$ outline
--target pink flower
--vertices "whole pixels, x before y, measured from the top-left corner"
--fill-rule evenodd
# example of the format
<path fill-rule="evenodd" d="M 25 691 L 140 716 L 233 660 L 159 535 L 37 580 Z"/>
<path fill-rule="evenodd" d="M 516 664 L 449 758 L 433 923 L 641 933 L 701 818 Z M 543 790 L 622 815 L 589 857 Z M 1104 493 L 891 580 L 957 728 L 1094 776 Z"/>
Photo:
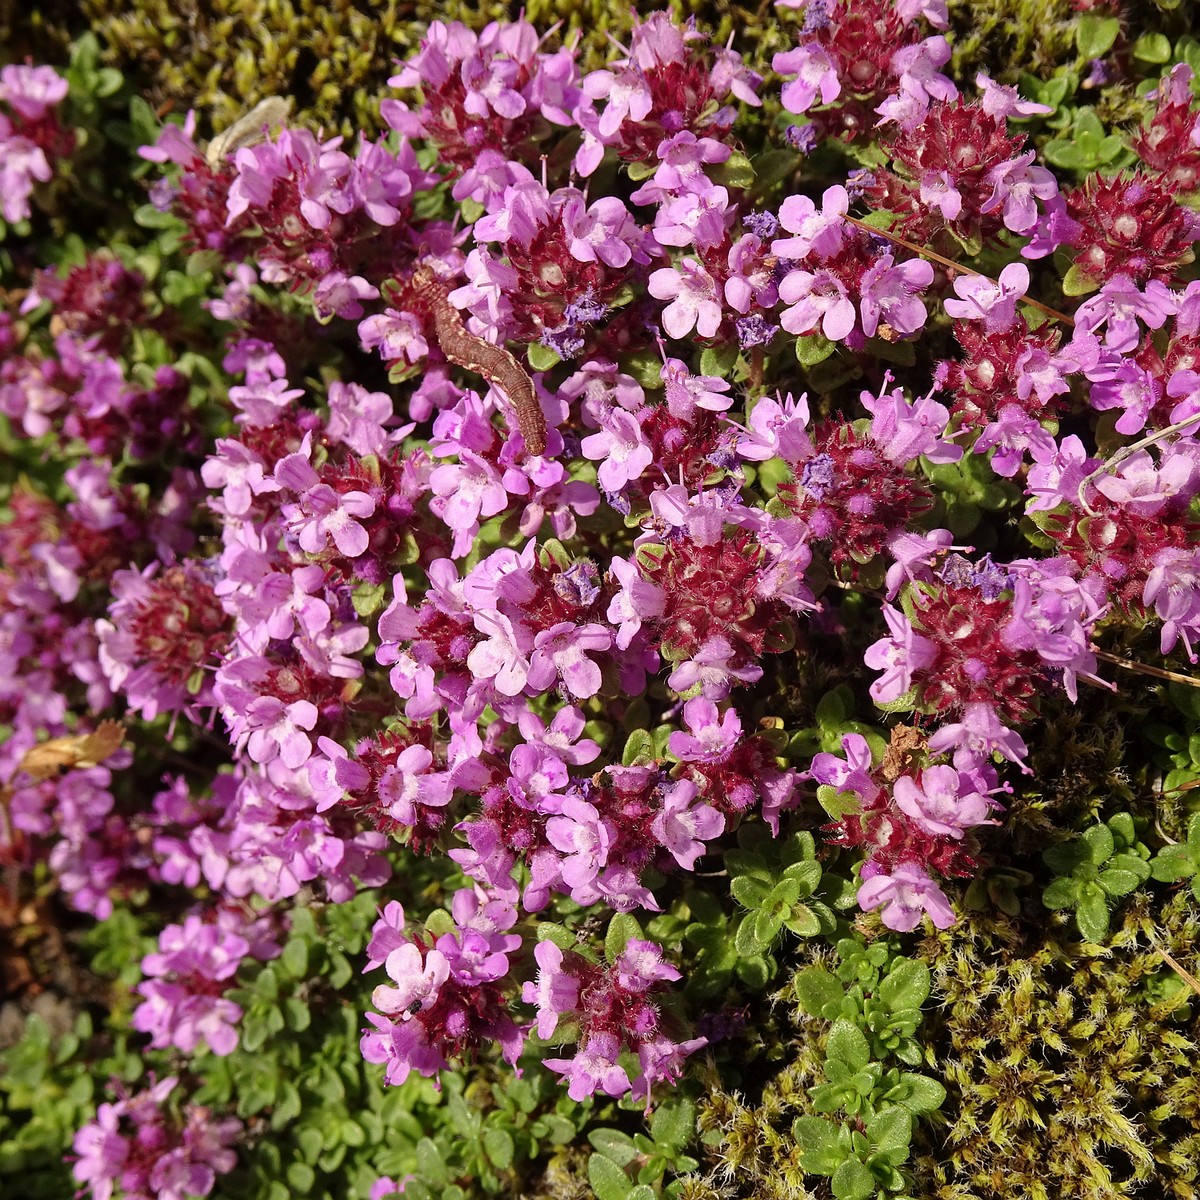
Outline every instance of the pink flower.
<path fill-rule="evenodd" d="M 1012 263 L 1005 267 L 996 282 L 979 275 L 961 275 L 954 280 L 954 289 L 959 299 L 948 299 L 944 302 L 947 313 L 953 317 L 965 320 L 983 320 L 988 333 L 999 332 L 1008 329 L 1016 320 L 1016 302 L 1028 292 L 1030 281 L 1028 268 L 1022 263 Z"/>
<path fill-rule="evenodd" d="M 388 308 L 382 313 L 364 319 L 357 328 L 363 349 L 378 349 L 381 357 L 387 362 L 401 362 L 416 363 L 427 356 L 429 350 L 420 320 L 412 314 Z"/>
<path fill-rule="evenodd" d="M 909 620 L 903 613 L 889 605 L 884 605 L 882 610 L 891 635 L 872 644 L 863 655 L 865 663 L 874 669 L 883 669 L 885 673 L 870 686 L 870 694 L 877 703 L 890 703 L 899 699 L 913 687 L 913 674 L 931 665 L 937 655 L 937 647 L 931 640 L 916 633 Z"/>
<path fill-rule="evenodd" d="M 663 268 L 652 272 L 648 282 L 649 293 L 659 299 L 672 301 L 662 313 L 663 328 L 671 338 L 684 339 L 694 328 L 701 337 L 714 337 L 722 321 L 722 309 L 717 297 L 716 284 L 706 269 L 695 259 L 684 259 L 674 268 Z"/>
<path fill-rule="evenodd" d="M 932 266 L 923 260 L 915 259 L 896 264 L 891 254 L 887 253 L 874 263 L 862 277 L 860 304 L 863 334 L 873 338 L 882 320 L 902 338 L 917 332 L 925 325 L 926 308 L 915 293 L 932 284 L 934 274 Z"/>
<path fill-rule="evenodd" d="M 652 829 L 655 836 L 685 870 L 694 871 L 696 860 L 706 852 L 705 843 L 719 837 L 725 828 L 725 818 L 718 810 L 698 799 L 696 786 L 685 779 L 664 788 L 664 807 L 654 818 Z"/>
<path fill-rule="evenodd" d="M 561 678 L 564 688 L 574 699 L 588 699 L 601 689 L 602 671 L 586 654 L 608 651 L 612 644 L 612 631 L 605 626 L 593 623 L 579 627 L 568 621 L 559 623 L 537 634 L 528 677 L 529 685 L 540 691 L 547 690 L 557 678 Z"/>
<path fill-rule="evenodd" d="M 784 258 L 803 260 L 811 253 L 827 258 L 837 254 L 845 243 L 847 226 L 843 219 L 848 211 L 849 197 L 845 188 L 839 184 L 824 191 L 820 210 L 807 196 L 791 196 L 784 201 L 778 214 L 781 227 L 796 236 L 776 239 L 771 244 L 772 254 Z"/>
<path fill-rule="evenodd" d="M 822 104 L 831 104 L 840 94 L 842 90 L 835 59 L 818 43 L 811 43 L 793 50 L 775 54 L 772 60 L 772 69 L 782 76 L 797 75 L 795 79 L 785 84 L 781 93 L 781 101 L 787 111 L 796 114 L 805 113 L 819 96 Z"/>
<path fill-rule="evenodd" d="M 901 932 L 911 931 L 917 926 L 923 913 L 927 913 L 937 928 L 945 929 L 955 924 L 956 918 L 943 892 L 922 867 L 912 862 L 903 862 L 896 866 L 890 875 L 882 872 L 874 874 L 862 883 L 857 894 L 857 902 L 865 911 L 883 905 L 881 920 L 886 927 Z"/>
<path fill-rule="evenodd" d="M 790 272 L 779 285 L 780 299 L 789 305 L 780 316 L 780 324 L 786 331 L 797 334 L 809 334 L 819 327 L 824 336 L 832 341 L 841 341 L 851 333 L 857 323 L 857 312 L 842 281 L 829 271 L 821 269 L 815 272 L 800 270 Z"/>
<path fill-rule="evenodd" d="M 517 696 L 524 690 L 529 672 L 528 650 L 532 648 L 532 638 L 523 626 L 515 626 L 511 619 L 499 612 L 482 611 L 476 614 L 474 620 L 475 627 L 486 637 L 470 651 L 467 662 L 468 667 L 478 678 L 491 679 L 499 694 L 506 696 Z"/>
<path fill-rule="evenodd" d="M 977 791 L 970 777 L 961 775 L 952 766 L 939 765 L 924 768 L 919 781 L 909 775 L 900 776 L 893 785 L 893 799 L 899 809 L 911 818 L 920 829 L 931 836 L 962 839 L 966 830 L 986 822 L 991 806 L 988 798 Z"/>

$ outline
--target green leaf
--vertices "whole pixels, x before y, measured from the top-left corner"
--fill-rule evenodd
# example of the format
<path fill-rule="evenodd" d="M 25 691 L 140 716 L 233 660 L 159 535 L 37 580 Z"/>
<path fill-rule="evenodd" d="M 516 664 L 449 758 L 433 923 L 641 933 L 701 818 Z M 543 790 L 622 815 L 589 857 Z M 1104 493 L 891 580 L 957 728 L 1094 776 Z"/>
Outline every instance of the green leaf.
<path fill-rule="evenodd" d="M 942 1084 L 929 1077 L 909 1072 L 904 1072 L 900 1074 L 901 1090 L 904 1094 L 904 1098 L 896 1101 L 911 1112 L 918 1114 L 933 1112 L 940 1108 L 946 1098 L 946 1090 Z"/>
<path fill-rule="evenodd" d="M 1135 846 L 1137 842 L 1136 829 L 1132 815 L 1128 812 L 1119 812 L 1105 822 L 1114 836 L 1118 849 L 1122 851 L 1128 850 Z"/>
<path fill-rule="evenodd" d="M 668 1102 L 661 1105 L 651 1119 L 651 1136 L 658 1145 L 674 1150 L 679 1150 L 686 1146 L 695 1134 L 695 1110 L 690 1101 L 681 1100 L 676 1102 Z"/>
<path fill-rule="evenodd" d="M 1161 882 L 1174 882 L 1194 875 L 1197 871 L 1197 862 L 1189 845 L 1172 845 L 1161 849 L 1150 864 L 1153 878 Z"/>
<path fill-rule="evenodd" d="M 784 878 L 797 881 L 801 886 L 796 896 L 806 898 L 814 892 L 820 884 L 822 873 L 821 865 L 814 861 L 802 861 L 790 865 L 784 872 Z"/>
<path fill-rule="evenodd" d="M 371 617 L 382 608 L 386 598 L 386 584 L 359 583 L 353 590 L 351 597 L 353 606 L 356 614 L 364 618 Z"/>
<path fill-rule="evenodd" d="M 1076 920 L 1079 929 L 1084 938 L 1093 943 L 1102 942 L 1109 932 L 1110 919 L 1108 906 L 1102 892 L 1098 895 L 1089 892 L 1081 895 L 1076 910 Z"/>
<path fill-rule="evenodd" d="M 860 800 L 856 794 L 850 791 L 839 792 L 835 786 L 822 784 L 817 787 L 817 798 L 822 807 L 832 820 L 839 821 L 845 816 L 858 812 L 860 808 Z"/>
<path fill-rule="evenodd" d="M 306 1161 L 310 1163 L 315 1163 L 323 1150 L 324 1144 L 324 1136 L 322 1130 L 312 1127 L 305 1127 L 295 1134 L 295 1139 Z"/>
<path fill-rule="evenodd" d="M 710 173 L 710 177 L 715 184 L 729 188 L 748 188 L 754 183 L 755 171 L 750 159 L 742 152 L 734 152 L 727 160 L 714 168 Z"/>
<path fill-rule="evenodd" d="M 311 1024 L 311 1013 L 307 1004 L 296 996 L 286 998 L 283 1002 L 283 1012 L 287 1028 L 297 1032 L 302 1032 L 308 1029 Z"/>
<path fill-rule="evenodd" d="M 636 729 L 630 733 L 626 741 L 622 756 L 622 766 L 629 766 L 635 765 L 641 762 L 649 762 L 655 758 L 655 749 L 652 735 L 648 729 Z"/>
<path fill-rule="evenodd" d="M 1112 831 L 1104 824 L 1099 824 L 1086 829 L 1081 836 L 1081 840 L 1086 850 L 1089 861 L 1098 866 L 1108 861 L 1114 853 L 1115 847 L 1115 841 Z"/>
<path fill-rule="evenodd" d="M 1200 814 L 1196 814 L 1191 817 L 1188 825 L 1187 844 L 1191 847 L 1193 851 L 1200 855 Z"/>
<path fill-rule="evenodd" d="M 741 955 L 736 964 L 736 975 L 751 991 L 761 991 L 774 976 L 778 967 L 773 957 L 759 953 Z"/>
<path fill-rule="evenodd" d="M 1064 295 L 1071 297 L 1083 296 L 1097 290 L 1101 283 L 1078 263 L 1071 266 L 1064 277 L 1061 285 Z"/>
<path fill-rule="evenodd" d="M 638 1150 L 632 1138 L 622 1132 L 605 1127 L 588 1132 L 588 1140 L 596 1150 L 622 1167 L 628 1165 L 638 1154 Z"/>
<path fill-rule="evenodd" d="M 735 341 L 722 346 L 705 348 L 701 353 L 700 364 L 700 374 L 724 378 L 732 371 L 737 361 L 740 350 L 739 344 Z"/>
<path fill-rule="evenodd" d="M 754 957 L 762 953 L 769 945 L 769 940 L 765 942 L 758 937 L 756 923 L 756 914 L 752 914 L 743 918 L 738 925 L 734 937 L 734 946 L 740 956 L 746 958 Z"/>
<path fill-rule="evenodd" d="M 850 1149 L 834 1124 L 824 1118 L 812 1116 L 802 1116 L 794 1120 L 792 1128 L 793 1136 L 804 1151 L 802 1161 L 805 1170 L 820 1175 L 832 1175 L 849 1155 Z"/>
<path fill-rule="evenodd" d="M 1054 880 L 1044 891 L 1042 899 L 1045 906 L 1053 910 L 1059 910 L 1074 907 L 1078 901 L 1079 891 L 1079 882 L 1071 876 L 1065 876 Z"/>
<path fill-rule="evenodd" d="M 560 357 L 554 350 L 540 342 L 534 342 L 527 345 L 526 350 L 526 358 L 532 371 L 548 371 L 562 361 Z"/>
<path fill-rule="evenodd" d="M 294 1120 L 300 1114 L 302 1106 L 299 1090 L 294 1084 L 285 1080 L 280 1087 L 278 1096 L 271 1116 L 271 1128 L 277 1131 L 282 1129 Z"/>
<path fill-rule="evenodd" d="M 753 916 L 753 935 L 755 940 L 760 948 L 768 948 L 779 935 L 783 922 L 783 913 L 776 909 L 762 909 Z"/>
<path fill-rule="evenodd" d="M 912 1135 L 912 1115 L 905 1107 L 896 1106 L 884 1109 L 869 1122 L 865 1130 L 866 1136 L 876 1150 L 890 1155 L 899 1154 L 902 1156 L 893 1160 L 893 1164 L 904 1161 L 907 1157 Z"/>
<path fill-rule="evenodd" d="M 182 229 L 182 224 L 179 219 L 169 212 L 162 212 L 149 203 L 137 208 L 133 214 L 135 222 L 144 229 Z"/>
<path fill-rule="evenodd" d="M 813 937 L 821 933 L 825 923 L 812 906 L 803 905 L 792 909 L 790 916 L 785 919 L 784 924 L 791 932 L 801 937 Z"/>
<path fill-rule="evenodd" d="M 739 875 L 732 879 L 730 886 L 731 893 L 735 900 L 744 907 L 752 911 L 760 909 L 767 900 L 770 893 L 770 886 L 761 880 L 748 875 Z"/>
<path fill-rule="evenodd" d="M 1112 48 L 1120 32 L 1120 21 L 1115 17 L 1106 17 L 1093 14 L 1085 14 L 1079 18 L 1075 33 L 1075 42 L 1081 58 L 1088 61 L 1100 58 Z"/>
<path fill-rule="evenodd" d="M 355 972 L 348 958 L 339 951 L 334 951 L 329 954 L 330 966 L 328 976 L 330 985 L 336 990 L 341 990 L 354 976 Z"/>
<path fill-rule="evenodd" d="M 888 974 L 881 983 L 878 992 L 879 998 L 893 1013 L 904 1009 L 919 1009 L 930 994 L 930 972 L 924 963 L 910 959 L 901 959 L 893 964 Z"/>
<path fill-rule="evenodd" d="M 506 1131 L 496 1128 L 489 1128 L 483 1131 L 482 1142 L 485 1151 L 489 1159 L 496 1168 L 502 1171 L 507 1170 L 512 1164 L 514 1156 L 515 1146 L 512 1136 Z"/>
<path fill-rule="evenodd" d="M 551 941 L 562 950 L 567 951 L 575 949 L 577 942 L 575 934 L 561 924 L 550 922 L 539 922 L 536 931 L 536 937 L 538 941 Z"/>
<path fill-rule="evenodd" d="M 831 1188 L 837 1200 L 867 1200 L 876 1193 L 876 1182 L 869 1169 L 856 1158 L 850 1158 L 841 1164 L 834 1173 L 831 1182 Z"/>
<path fill-rule="evenodd" d="M 416 1157 L 418 1172 L 428 1184 L 446 1186 L 450 1181 L 445 1161 L 440 1150 L 434 1141 L 428 1137 L 422 1137 L 418 1142 L 416 1148 Z"/>
<path fill-rule="evenodd" d="M 261 1049 L 270 1035 L 270 1031 L 265 1012 L 258 1010 L 252 1010 L 246 1014 L 242 1021 L 240 1041 L 241 1048 L 248 1052 L 253 1053 Z"/>
<path fill-rule="evenodd" d="M 645 936 L 640 924 L 632 915 L 625 913 L 616 913 L 610 921 L 605 938 L 605 957 L 610 964 L 616 961 L 630 939 L 644 940 Z"/>
<path fill-rule="evenodd" d="M 468 1139 L 478 1138 L 483 1120 L 478 1111 L 467 1104 L 460 1094 L 456 1092 L 450 1092 L 447 1097 L 447 1108 L 453 1128 L 457 1134 Z"/>
<path fill-rule="evenodd" d="M 631 1182 L 623 1169 L 611 1160 L 601 1154 L 591 1154 L 588 1160 L 588 1180 L 592 1187 L 598 1200 L 626 1200 L 632 1188 Z"/>
<path fill-rule="evenodd" d="M 307 1195 L 311 1190 L 315 1182 L 316 1177 L 312 1167 L 303 1162 L 293 1161 L 287 1168 L 286 1176 L 289 1187 L 294 1194 Z"/>
<path fill-rule="evenodd" d="M 797 337 L 795 343 L 795 352 L 797 360 L 805 367 L 812 367 L 828 359 L 833 353 L 836 347 L 834 342 L 820 334 L 810 334 Z"/>
<path fill-rule="evenodd" d="M 826 1054 L 828 1059 L 841 1062 L 853 1072 L 862 1070 L 870 1060 L 870 1046 L 862 1030 L 848 1020 L 838 1019 L 834 1024 L 829 1035 L 826 1047 Z"/>
<path fill-rule="evenodd" d="M 292 938 L 286 944 L 280 959 L 282 965 L 287 972 L 295 978 L 304 978 L 308 973 L 308 946 L 304 940 L 297 938 Z"/>
<path fill-rule="evenodd" d="M 1151 870 L 1149 860 L 1133 852 L 1123 852 L 1113 856 L 1107 863 L 1107 869 L 1114 869 L 1133 874 L 1139 884 L 1149 879 Z"/>
<path fill-rule="evenodd" d="M 803 969 L 796 974 L 793 981 L 793 991 L 803 1011 L 814 1017 L 823 1017 L 827 1007 L 840 1005 L 845 993 L 842 984 L 828 971 L 821 967 L 811 966 Z"/>
<path fill-rule="evenodd" d="M 748 875 L 768 883 L 773 883 L 773 875 L 764 857 L 757 852 L 740 849 L 726 851 L 724 858 L 726 868 L 732 876 Z"/>
<path fill-rule="evenodd" d="M 1136 889 L 1142 880 L 1135 871 L 1123 870 L 1117 867 L 1110 867 L 1099 875 L 1098 881 L 1106 893 L 1112 897 L 1119 897 L 1127 895 Z"/>

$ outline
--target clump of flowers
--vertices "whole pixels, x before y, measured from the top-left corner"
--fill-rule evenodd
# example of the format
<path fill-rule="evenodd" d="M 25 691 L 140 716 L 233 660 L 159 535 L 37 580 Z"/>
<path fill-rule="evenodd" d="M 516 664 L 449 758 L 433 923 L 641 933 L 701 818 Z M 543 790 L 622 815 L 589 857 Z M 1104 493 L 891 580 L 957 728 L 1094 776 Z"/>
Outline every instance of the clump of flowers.
<path fill-rule="evenodd" d="M 537 1033 L 543 1040 L 562 1035 L 564 1027 L 574 1027 L 577 1050 L 571 1058 L 547 1059 L 545 1065 L 568 1082 L 568 1094 L 576 1101 L 599 1091 L 614 1097 L 629 1093 L 635 1098 L 646 1097 L 655 1083 L 676 1081 L 684 1058 L 707 1043 L 703 1037 L 676 1042 L 669 1035 L 663 1016 L 653 997 L 663 983 L 679 979 L 679 970 L 662 961 L 661 949 L 653 943 L 631 938 L 610 966 L 591 963 L 578 954 L 564 951 L 552 942 L 543 940 L 534 952 L 539 970 L 536 981 L 525 985 L 524 1000 L 538 1005 Z M 620 1058 L 635 1054 L 638 1073 L 631 1079 Z"/>
<path fill-rule="evenodd" d="M 11 64 L 0 69 L 0 100 L 5 108 L 0 113 L 0 212 L 6 222 L 14 223 L 30 218 L 31 198 L 37 184 L 49 182 L 53 177 L 53 164 L 73 153 L 76 143 L 75 134 L 60 124 L 54 109 L 67 97 L 68 82 L 51 67 Z"/>
<path fill-rule="evenodd" d="M 118 1187 L 124 1200 L 171 1200 L 188 1196 L 208 1196 L 219 1176 L 229 1173 L 238 1161 L 233 1146 L 242 1131 L 242 1123 L 234 1117 L 217 1118 L 205 1107 L 185 1104 L 179 1112 L 168 1102 L 180 1081 L 173 1075 L 153 1084 L 148 1090 L 133 1095 L 123 1091 L 117 1101 L 99 1105 L 96 1121 L 81 1128 L 74 1138 L 74 1176 L 98 1200 L 110 1200 Z"/>

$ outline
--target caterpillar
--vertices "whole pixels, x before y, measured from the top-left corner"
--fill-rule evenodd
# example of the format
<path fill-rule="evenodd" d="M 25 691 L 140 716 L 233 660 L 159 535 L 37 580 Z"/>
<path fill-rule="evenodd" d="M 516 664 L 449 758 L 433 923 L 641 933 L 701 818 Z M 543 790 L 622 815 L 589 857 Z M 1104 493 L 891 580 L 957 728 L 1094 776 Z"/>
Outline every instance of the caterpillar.
<path fill-rule="evenodd" d="M 446 287 L 428 267 L 420 267 L 414 272 L 407 289 L 417 302 L 417 307 L 427 315 L 437 344 L 446 358 L 456 365 L 478 374 L 503 392 L 515 411 L 519 430 L 530 454 L 542 455 L 546 448 L 546 424 L 530 376 L 506 348 L 488 342 L 467 330 L 457 309 L 450 303 Z"/>

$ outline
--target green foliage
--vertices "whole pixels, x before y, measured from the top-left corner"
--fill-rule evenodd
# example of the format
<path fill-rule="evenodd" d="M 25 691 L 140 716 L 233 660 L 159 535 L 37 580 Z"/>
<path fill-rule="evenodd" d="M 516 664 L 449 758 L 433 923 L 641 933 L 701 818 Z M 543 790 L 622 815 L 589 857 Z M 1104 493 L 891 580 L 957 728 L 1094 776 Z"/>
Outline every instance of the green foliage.
<path fill-rule="evenodd" d="M 814 897 L 822 881 L 822 867 L 816 860 L 815 840 L 810 833 L 801 830 L 773 848 L 772 862 L 764 854 L 749 850 L 731 851 L 724 857 L 731 877 L 730 890 L 737 902 L 749 911 L 737 928 L 735 943 L 739 953 L 749 957 L 769 949 L 785 929 L 800 937 L 811 937 L 832 932 L 837 925 L 832 907 Z"/>
<path fill-rule="evenodd" d="M 1108 133 L 1092 108 L 1082 108 L 1075 111 L 1072 122 L 1057 136 L 1046 143 L 1043 149 L 1044 156 L 1055 167 L 1085 175 L 1100 168 L 1115 166 L 1125 145 L 1120 135 Z"/>
<path fill-rule="evenodd" d="M 1194 814 L 1188 824 L 1186 841 L 1164 847 L 1155 856 L 1151 863 L 1151 874 L 1154 879 L 1165 882 L 1175 882 L 1191 878 L 1191 894 L 1200 901 L 1200 814 Z"/>
<path fill-rule="evenodd" d="M 897 956 L 892 946 L 882 941 L 866 947 L 852 938 L 844 938 L 836 944 L 840 962 L 835 974 L 817 965 L 801 969 L 793 979 L 794 996 L 803 1012 L 860 1029 L 867 1040 L 870 1057 L 882 1059 L 892 1055 L 908 1065 L 920 1065 L 922 1051 L 913 1036 L 921 1023 L 921 1008 L 930 995 L 930 972 L 922 962 Z"/>
<path fill-rule="evenodd" d="M 22 1039 L 0 1055 L 0 1194 L 19 1194 L 32 1200 L 58 1200 L 73 1193 L 74 1185 L 63 1157 L 77 1129 L 90 1119 L 108 1076 L 136 1079 L 141 1073 L 140 1055 L 122 1036 L 97 1054 L 104 1041 L 97 1036 L 90 1013 L 79 1012 L 71 1026 L 55 1035 L 47 1021 L 36 1010 L 27 1016 Z M 88 1063 L 89 1070 L 80 1070 L 81 1063 Z"/>
<path fill-rule="evenodd" d="M 695 1109 L 689 1100 L 674 1100 L 659 1106 L 650 1122 L 649 1135 L 640 1133 L 630 1136 L 621 1131 L 603 1127 L 592 1130 L 587 1136 L 596 1152 L 589 1156 L 587 1166 L 588 1179 L 598 1200 L 653 1200 L 658 1196 L 677 1197 L 682 1187 L 678 1182 L 663 1184 L 667 1176 L 694 1170 L 699 1163 L 684 1152 L 695 1135 Z"/>
<path fill-rule="evenodd" d="M 887 1196 L 905 1189 L 909 1182 L 900 1168 L 908 1161 L 914 1129 L 941 1106 L 946 1093 L 937 1080 L 892 1064 L 889 1058 L 911 1066 L 923 1061 L 916 1036 L 930 991 L 930 972 L 921 961 L 901 955 L 894 942 L 847 937 L 838 940 L 833 968 L 813 963 L 797 971 L 779 999 L 792 999 L 792 1036 L 771 1080 L 764 1087 L 760 1105 L 752 1106 L 738 1095 L 717 1091 L 700 1106 L 700 1126 L 708 1145 L 749 1180 L 746 1195 L 784 1196 L 808 1194 L 800 1189 L 814 1186 L 812 1176 L 826 1176 L 837 1200 Z M 813 1019 L 826 1024 L 824 1038 L 814 1036 Z"/>
<path fill-rule="evenodd" d="M 1080 933 L 1091 942 L 1100 942 L 1108 932 L 1111 908 L 1116 900 L 1128 895 L 1150 877 L 1149 851 L 1137 839 L 1132 816 L 1120 812 L 1106 823 L 1091 826 L 1077 840 L 1047 849 L 1042 858 L 1058 877 L 1043 892 L 1043 902 L 1050 909 L 1073 909 Z"/>

